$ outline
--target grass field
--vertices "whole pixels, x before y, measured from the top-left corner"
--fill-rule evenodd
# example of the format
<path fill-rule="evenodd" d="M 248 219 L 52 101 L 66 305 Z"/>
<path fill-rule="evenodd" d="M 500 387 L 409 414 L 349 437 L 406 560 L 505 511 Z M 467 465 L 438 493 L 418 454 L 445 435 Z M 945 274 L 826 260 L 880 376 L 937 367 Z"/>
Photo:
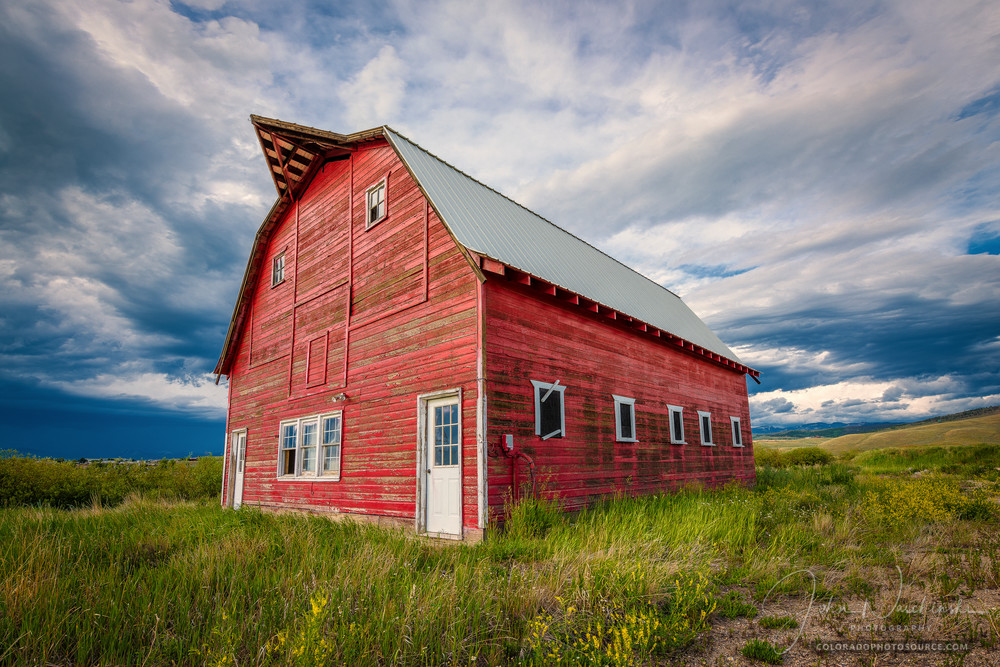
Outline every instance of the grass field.
<path fill-rule="evenodd" d="M 879 431 L 871 433 L 845 435 L 826 441 L 823 446 L 833 452 L 859 451 L 886 448 L 932 446 L 965 446 L 979 444 L 1000 445 L 1000 413 L 982 417 L 942 423 L 914 426 L 904 429 Z"/>
<path fill-rule="evenodd" d="M 764 437 L 755 437 L 753 443 L 755 449 L 772 449 L 785 450 L 809 447 L 820 447 L 830 439 L 817 437 L 771 439 Z"/>
<path fill-rule="evenodd" d="M 991 664 L 1000 645 L 1000 538 L 996 530 L 1000 446 L 870 451 L 809 466 L 779 461 L 759 469 L 756 489 L 734 488 L 615 500 L 569 520 L 551 504 L 538 502 L 516 506 L 507 531 L 474 546 L 418 539 L 398 531 L 314 517 L 218 509 L 215 497 L 180 501 L 175 493 L 146 489 L 113 506 L 101 501 L 74 511 L 41 506 L 0 509 L 0 664 L 25 665 L 381 665 L 496 664 L 531 665 L 760 664 L 776 656 L 785 664 Z M 822 650 L 822 642 L 875 639 L 954 641 L 959 653 L 847 654 Z"/>

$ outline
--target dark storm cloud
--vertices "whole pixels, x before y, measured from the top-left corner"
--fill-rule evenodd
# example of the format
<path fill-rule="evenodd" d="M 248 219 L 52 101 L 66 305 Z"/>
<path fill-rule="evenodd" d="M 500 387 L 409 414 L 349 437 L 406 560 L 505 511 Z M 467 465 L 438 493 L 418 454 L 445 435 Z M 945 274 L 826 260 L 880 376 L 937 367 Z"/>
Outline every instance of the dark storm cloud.
<path fill-rule="evenodd" d="M 69 423 L 85 430 L 114 414 L 137 420 L 169 412 L 161 428 L 174 432 L 221 416 L 226 394 L 211 378 L 253 235 L 275 194 L 246 117 L 253 111 L 346 133 L 388 122 L 468 172 L 609 251 L 679 292 L 765 378 L 753 401 L 755 422 L 886 420 L 968 407 L 998 394 L 1000 262 L 996 202 L 1000 186 L 996 64 L 1000 57 L 987 3 L 593 2 L 286 3 L 155 0 L 11 0 L 0 7 L 0 224 L 0 393 L 0 415 L 9 431 L 27 435 L 34 410 L 63 403 Z"/>

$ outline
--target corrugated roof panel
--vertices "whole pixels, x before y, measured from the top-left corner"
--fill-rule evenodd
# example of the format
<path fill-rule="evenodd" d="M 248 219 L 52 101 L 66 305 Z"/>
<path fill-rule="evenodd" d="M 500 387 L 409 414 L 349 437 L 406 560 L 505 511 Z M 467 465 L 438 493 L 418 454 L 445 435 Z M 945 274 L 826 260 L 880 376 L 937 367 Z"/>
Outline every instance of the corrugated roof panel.
<path fill-rule="evenodd" d="M 656 327 L 739 363 L 739 359 L 675 294 L 564 230 L 447 164 L 389 128 L 385 128 L 386 134 L 458 241 L 471 250 L 538 277 Z"/>

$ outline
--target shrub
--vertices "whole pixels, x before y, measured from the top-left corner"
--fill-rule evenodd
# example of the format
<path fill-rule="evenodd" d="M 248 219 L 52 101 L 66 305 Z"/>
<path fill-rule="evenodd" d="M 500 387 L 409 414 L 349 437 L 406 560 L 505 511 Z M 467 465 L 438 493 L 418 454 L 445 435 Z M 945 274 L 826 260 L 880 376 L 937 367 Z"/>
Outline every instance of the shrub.
<path fill-rule="evenodd" d="M 153 465 L 137 462 L 90 463 L 84 465 L 74 461 L 59 461 L 51 459 L 18 456 L 14 451 L 0 452 L 0 506 L 48 505 L 61 508 L 68 508 L 88 506 L 95 502 L 105 505 L 116 505 L 131 494 L 138 493 L 160 498 L 175 498 L 187 500 L 210 497 L 219 493 L 221 485 L 222 465 L 221 457 L 204 457 L 193 463 L 183 460 L 165 460 Z"/>
<path fill-rule="evenodd" d="M 817 447 L 805 447 L 791 450 L 785 454 L 789 465 L 805 465 L 828 464 L 833 460 L 833 455 L 830 453 Z"/>
<path fill-rule="evenodd" d="M 889 526 L 898 526 L 908 522 L 939 522 L 951 520 L 969 509 L 971 515 L 978 515 L 982 510 L 978 504 L 974 505 L 973 500 L 963 495 L 957 482 L 938 477 L 927 477 L 918 479 L 892 480 L 881 478 L 872 481 L 862 499 L 861 512 L 872 525 Z"/>
<path fill-rule="evenodd" d="M 617 579 L 617 583 L 608 587 L 608 593 L 587 609 L 580 609 L 563 598 L 557 598 L 560 607 L 552 613 L 542 610 L 529 624 L 526 635 L 528 656 L 527 664 L 550 664 L 621 665 L 648 664 L 653 656 L 671 652 L 689 645 L 698 634 L 708 628 L 708 618 L 716 606 L 711 583 L 702 572 L 678 574 L 666 598 L 656 602 L 639 593 L 650 589 L 644 571 L 625 572 L 615 568 L 604 574 Z"/>
<path fill-rule="evenodd" d="M 827 464 L 833 462 L 833 454 L 817 447 L 804 447 L 782 452 L 777 450 L 761 449 L 755 451 L 755 463 L 759 467 L 787 468 L 792 466 L 819 465 Z"/>

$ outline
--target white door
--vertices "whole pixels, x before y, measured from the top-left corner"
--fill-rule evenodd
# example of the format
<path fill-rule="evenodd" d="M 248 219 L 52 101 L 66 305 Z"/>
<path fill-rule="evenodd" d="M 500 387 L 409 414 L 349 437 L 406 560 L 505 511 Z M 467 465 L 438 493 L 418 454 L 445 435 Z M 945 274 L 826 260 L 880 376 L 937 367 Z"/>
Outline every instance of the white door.
<path fill-rule="evenodd" d="M 232 453 L 236 458 L 235 465 L 235 477 L 233 495 L 233 508 L 237 509 L 241 506 L 243 493 L 245 468 L 246 448 L 246 431 L 241 431 L 233 434 Z"/>
<path fill-rule="evenodd" d="M 426 532 L 456 535 L 461 535 L 461 467 L 460 463 L 461 437 L 459 419 L 459 401 L 457 397 L 427 400 L 426 469 L 425 486 L 427 495 L 426 510 Z"/>

